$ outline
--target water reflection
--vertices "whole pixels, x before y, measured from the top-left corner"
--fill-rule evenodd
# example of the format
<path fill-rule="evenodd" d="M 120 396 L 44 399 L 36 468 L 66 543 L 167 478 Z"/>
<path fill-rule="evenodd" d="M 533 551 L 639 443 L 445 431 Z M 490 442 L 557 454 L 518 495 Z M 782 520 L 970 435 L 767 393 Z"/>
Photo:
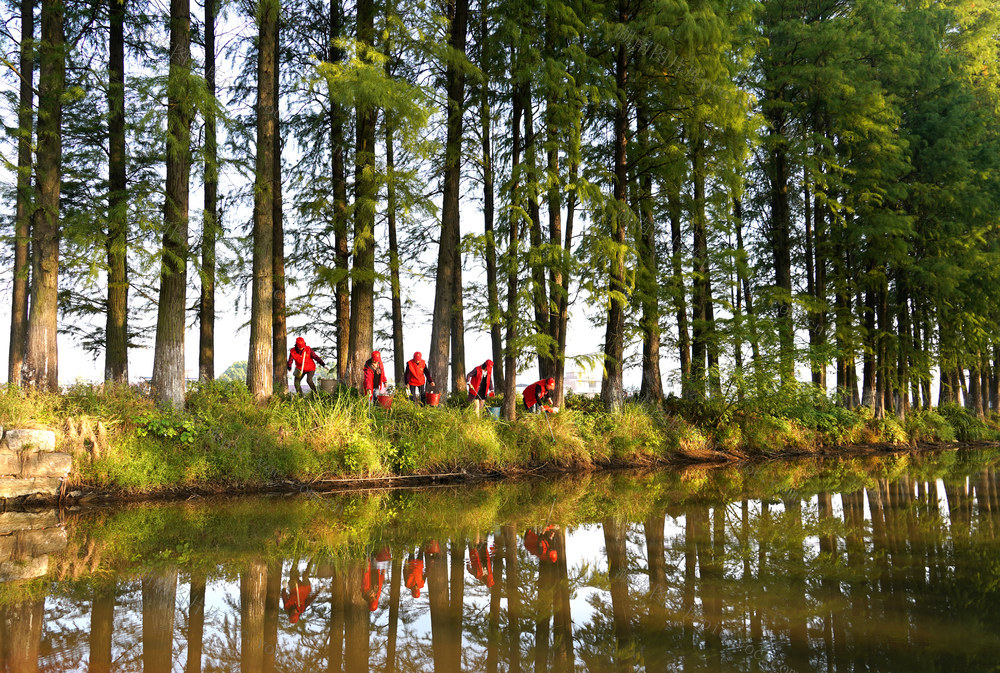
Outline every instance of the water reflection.
<path fill-rule="evenodd" d="M 406 672 L 741 671 L 991 671 L 1000 657 L 1000 500 L 1000 461 L 995 454 L 945 455 L 912 462 L 846 461 L 675 475 L 609 476 L 452 492 L 390 494 L 228 505 L 149 507 L 103 513 L 19 518 L 0 513 L 0 625 L 0 671 L 350 671 Z M 424 524 L 406 525 L 416 511 L 424 513 Z M 782 490 L 764 492 L 761 483 L 782 483 Z"/>

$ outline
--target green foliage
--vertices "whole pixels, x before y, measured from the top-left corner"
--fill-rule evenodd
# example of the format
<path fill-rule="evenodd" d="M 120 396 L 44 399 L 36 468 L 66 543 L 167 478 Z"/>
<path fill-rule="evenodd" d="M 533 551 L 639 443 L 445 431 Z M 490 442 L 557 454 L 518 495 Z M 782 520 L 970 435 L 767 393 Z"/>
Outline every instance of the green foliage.
<path fill-rule="evenodd" d="M 955 430 L 945 417 L 936 411 L 932 410 L 914 410 L 906 416 L 905 429 L 907 434 L 913 442 L 930 442 L 934 441 L 949 442 L 953 441 L 957 438 Z"/>
<path fill-rule="evenodd" d="M 147 412 L 135 418 L 133 422 L 136 426 L 136 434 L 140 437 L 150 436 L 168 440 L 175 440 L 183 445 L 192 445 L 196 439 L 197 430 L 193 419 L 182 417 L 171 409 L 165 413 Z"/>
<path fill-rule="evenodd" d="M 257 405 L 244 383 L 219 381 L 194 385 L 183 411 L 163 410 L 129 388 L 76 386 L 64 395 L 26 395 L 11 387 L 0 394 L 0 425 L 54 429 L 59 446 L 75 455 L 76 480 L 98 486 L 138 491 L 176 487 L 260 486 L 285 479 L 306 482 L 322 478 L 478 471 L 512 473 L 539 466 L 557 469 L 590 469 L 596 466 L 656 464 L 676 460 L 717 460 L 727 457 L 775 456 L 815 451 L 823 447 L 868 443 L 907 444 L 915 442 L 992 439 L 1000 434 L 958 406 L 946 406 L 938 412 L 914 411 L 902 426 L 895 417 L 873 420 L 869 409 L 846 411 L 806 387 L 786 389 L 768 400 L 704 404 L 669 399 L 664 409 L 629 402 L 618 415 L 599 410 L 566 408 L 554 415 L 519 413 L 514 423 L 476 414 L 473 406 L 434 408 L 415 404 L 400 394 L 388 412 L 348 388 L 304 398 L 276 396 L 268 405 Z"/>
<path fill-rule="evenodd" d="M 960 441 L 970 441 L 993 440 L 1000 438 L 1000 433 L 990 427 L 982 420 L 973 415 L 969 410 L 962 406 L 954 404 L 948 404 L 938 407 L 938 412 L 947 422 L 953 428 L 955 437 Z"/>
<path fill-rule="evenodd" d="M 247 379 L 247 372 L 248 362 L 244 360 L 234 362 L 216 379 L 223 382 L 245 382 Z"/>

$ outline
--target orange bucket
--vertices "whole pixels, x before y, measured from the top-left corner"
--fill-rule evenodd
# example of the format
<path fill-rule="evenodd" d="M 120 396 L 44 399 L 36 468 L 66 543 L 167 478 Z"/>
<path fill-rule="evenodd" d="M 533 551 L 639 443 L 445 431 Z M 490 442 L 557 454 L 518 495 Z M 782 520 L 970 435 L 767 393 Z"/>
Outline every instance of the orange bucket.
<path fill-rule="evenodd" d="M 440 393 L 426 393 L 425 397 L 427 405 L 434 407 L 438 407 L 440 400 Z"/>
<path fill-rule="evenodd" d="M 393 401 L 393 397 L 386 395 L 381 395 L 377 397 L 378 404 L 387 410 L 391 409 Z"/>

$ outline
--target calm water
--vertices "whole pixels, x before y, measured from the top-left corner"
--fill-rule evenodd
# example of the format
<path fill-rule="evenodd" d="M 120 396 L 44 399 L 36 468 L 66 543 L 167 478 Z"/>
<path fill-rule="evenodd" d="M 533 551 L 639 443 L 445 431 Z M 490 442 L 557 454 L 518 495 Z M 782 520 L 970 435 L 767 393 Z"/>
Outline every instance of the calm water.
<path fill-rule="evenodd" d="M 407 491 L 213 501 L 90 512 L 0 514 L 0 670 L 19 671 L 512 671 L 999 671 L 1000 660 L 1000 451 L 816 461 L 670 473 L 590 475 L 565 480 Z"/>

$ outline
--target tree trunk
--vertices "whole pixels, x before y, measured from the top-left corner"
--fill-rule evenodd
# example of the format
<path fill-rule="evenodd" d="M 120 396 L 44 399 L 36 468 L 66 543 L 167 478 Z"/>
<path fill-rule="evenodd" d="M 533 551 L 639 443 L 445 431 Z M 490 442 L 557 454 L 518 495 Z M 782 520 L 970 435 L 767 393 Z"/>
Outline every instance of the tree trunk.
<path fill-rule="evenodd" d="M 274 186 L 276 115 L 275 66 L 277 43 L 277 24 L 279 5 L 275 0 L 260 0 L 257 11 L 258 33 L 256 175 L 254 192 L 253 269 L 247 386 L 258 403 L 266 402 L 272 396 L 274 389 L 273 315 L 274 309 Z"/>
<path fill-rule="evenodd" d="M 403 371 L 406 367 L 406 355 L 403 349 L 403 304 L 399 282 L 399 245 L 396 241 L 396 198 L 395 171 L 396 163 L 392 143 L 392 127 L 387 114 L 385 124 L 385 169 L 388 176 L 386 207 L 386 216 L 389 221 L 389 284 L 392 294 L 392 340 L 393 366 L 396 376 L 396 387 L 403 388 Z"/>
<path fill-rule="evenodd" d="M 192 115 L 187 75 L 190 67 L 190 0 L 170 0 L 170 70 L 168 81 L 166 188 L 164 211 L 163 257 L 161 263 L 159 305 L 151 386 L 155 400 L 178 407 L 183 406 L 185 387 L 184 358 L 184 341 L 186 298 L 186 265 L 188 250 L 188 222 L 190 166 L 191 162 L 190 129 Z"/>
<path fill-rule="evenodd" d="M 61 99 L 65 83 L 63 18 L 64 6 L 57 0 L 42 3 L 41 40 L 38 51 L 40 61 L 36 173 L 37 195 L 32 246 L 33 263 L 25 360 L 22 367 L 22 386 L 54 392 L 58 390 L 58 361 L 57 344 L 59 248 L 59 203 L 61 176 L 62 140 L 61 132 L 62 104 Z"/>
<path fill-rule="evenodd" d="M 386 649 L 386 664 L 385 669 L 386 673 L 395 673 L 396 668 L 397 635 L 398 633 L 402 567 L 401 559 L 396 555 L 391 561 L 390 600 L 388 635 Z"/>
<path fill-rule="evenodd" d="M 613 125 L 614 131 L 613 167 L 614 173 L 611 237 L 616 249 L 610 262 L 609 291 L 610 296 L 604 348 L 604 373 L 601 392 L 601 399 L 608 412 L 621 411 L 624 399 L 622 378 L 624 346 L 625 314 L 625 274 L 624 251 L 628 207 L 626 195 L 627 183 L 627 159 L 626 148 L 628 133 L 627 72 L 626 47 L 620 43 L 616 48 L 615 64 L 616 102 Z M 619 0 L 617 10 L 619 23 L 626 21 L 626 4 L 624 0 Z"/>
<path fill-rule="evenodd" d="M 271 178 L 273 188 L 272 209 L 272 270 L 273 274 L 272 303 L 272 384 L 274 392 L 280 394 L 288 394 L 288 383 L 287 360 L 288 354 L 287 329 L 286 291 L 282 194 L 282 151 L 280 113 L 280 59 L 281 5 L 279 1 L 276 11 L 273 62 L 274 127 Z"/>
<path fill-rule="evenodd" d="M 563 182 L 561 178 L 558 147 L 560 130 L 557 118 L 560 102 L 556 98 L 556 90 L 551 86 L 546 91 L 545 135 L 546 155 L 546 178 L 548 185 L 546 198 L 549 223 L 549 243 L 553 252 L 545 256 L 546 260 L 563 246 L 562 202 Z M 565 340 L 562 330 L 566 328 L 560 318 L 560 311 L 564 290 L 564 275 L 568 270 L 559 259 L 549 264 L 548 290 L 549 296 L 545 299 L 544 308 L 547 332 L 551 340 L 552 351 L 547 363 L 548 375 L 555 379 L 554 404 L 560 407 L 563 403 L 563 387 L 565 368 Z M 548 60 L 557 58 L 553 25 L 557 19 L 551 6 L 546 6 L 545 19 L 545 53 Z"/>
<path fill-rule="evenodd" d="M 742 232 L 744 223 L 742 202 L 737 198 L 734 202 L 734 214 L 736 225 L 737 250 L 740 260 L 737 266 L 738 283 L 737 294 L 742 290 L 748 324 L 749 337 L 754 374 L 754 380 L 758 390 L 763 389 L 763 367 L 760 356 L 759 338 L 757 328 L 757 320 L 745 257 L 745 251 Z M 741 347 L 737 343 L 737 348 Z"/>
<path fill-rule="evenodd" d="M 455 263 L 453 267 L 451 318 L 451 350 L 452 392 L 461 395 L 465 393 L 465 348 L 464 299 L 462 275 L 463 263 L 460 246 L 461 238 L 459 195 L 461 177 L 465 75 L 463 69 L 457 67 L 448 90 L 449 112 L 448 140 L 451 145 L 451 161 L 446 155 L 446 193 L 452 200 L 448 207 L 450 216 L 453 220 L 449 227 L 453 237 Z M 450 4 L 449 15 L 451 25 L 450 44 L 455 53 L 465 54 L 468 25 L 468 0 L 453 0 Z"/>
<path fill-rule="evenodd" d="M 177 569 L 159 569 L 141 579 L 142 611 L 142 669 L 144 673 L 169 673 L 172 669 L 172 646 L 174 627 L 177 584 Z"/>
<path fill-rule="evenodd" d="M 694 316 L 692 328 L 692 358 L 691 379 L 694 395 L 703 398 L 706 393 L 706 359 L 713 329 L 709 319 L 711 299 L 710 273 L 708 257 L 707 224 L 705 208 L 704 142 L 701 138 L 694 140 L 691 153 L 693 188 L 694 189 L 691 220 L 693 232 L 694 254 L 693 264 L 694 274 L 693 286 Z"/>
<path fill-rule="evenodd" d="M 274 673 L 276 669 L 276 657 L 278 646 L 278 632 L 279 618 L 281 613 L 282 561 L 278 560 L 269 562 L 266 572 L 267 577 L 265 594 L 263 626 L 263 654 L 262 673 Z"/>
<path fill-rule="evenodd" d="M 456 327 L 463 326 L 462 303 L 460 237 L 460 203 L 464 93 L 464 70 L 451 62 L 446 71 L 447 136 L 445 150 L 441 228 L 429 364 L 441 381 L 447 381 L 449 346 L 452 346 L 451 377 L 453 394 L 464 390 L 464 353 L 456 353 L 454 346 L 461 346 L 464 352 L 464 335 L 452 334 Z M 467 35 L 468 0 L 448 0 L 447 11 L 450 23 L 449 46 L 454 52 L 464 55 Z"/>
<path fill-rule="evenodd" d="M 106 327 L 106 348 L 105 381 L 124 385 L 128 383 L 128 332 L 127 328 L 128 296 L 127 253 L 128 230 L 124 82 L 124 33 L 125 1 L 110 3 L 108 112 L 109 154 L 108 230 L 106 242 L 108 285 Z"/>
<path fill-rule="evenodd" d="M 187 658 L 185 673 L 201 673 L 204 632 L 206 585 L 206 576 L 204 571 L 193 571 L 190 580 L 189 603 L 187 642 Z"/>
<path fill-rule="evenodd" d="M 21 36 L 19 54 L 20 83 L 18 121 L 18 160 L 15 214 L 14 267 L 13 278 L 8 373 L 8 383 L 20 384 L 26 346 L 30 266 L 29 261 L 31 230 L 31 206 L 32 136 L 34 96 L 33 78 L 34 64 L 34 0 L 21 0 Z"/>
<path fill-rule="evenodd" d="M 515 420 L 517 394 L 516 387 L 517 352 L 514 346 L 517 336 L 518 309 L 517 294 L 517 287 L 519 271 L 518 252 L 520 218 L 518 213 L 520 200 L 518 180 L 520 173 L 521 134 L 520 129 L 523 102 L 521 92 L 521 87 L 517 87 L 512 101 L 511 154 L 511 171 L 513 178 L 511 182 L 510 197 L 512 215 L 510 226 L 506 264 L 507 278 L 507 309 L 505 317 L 506 325 L 506 348 L 504 358 L 505 381 L 502 414 L 507 421 Z"/>
<path fill-rule="evenodd" d="M 404 371 L 406 361 L 403 338 L 403 323 L 401 299 L 400 266 L 396 225 L 396 196 L 394 166 L 393 128 L 387 115 L 385 127 L 386 139 L 387 204 L 387 215 L 389 234 L 389 256 L 393 344 L 395 385 L 401 388 L 404 384 Z"/>
<path fill-rule="evenodd" d="M 861 404 L 865 406 L 874 407 L 875 402 L 876 374 L 876 367 L 878 348 L 878 338 L 876 330 L 877 301 L 875 289 L 869 289 L 865 292 L 864 311 L 864 351 L 863 384 Z"/>
<path fill-rule="evenodd" d="M 216 94 L 216 65 L 215 44 L 216 0 L 205 0 L 205 74 L 207 90 L 210 102 L 205 114 L 205 177 L 202 246 L 201 293 L 199 307 L 199 381 L 211 381 L 215 379 L 214 344 L 216 266 L 216 245 L 220 229 L 218 209 L 218 155 L 216 114 L 213 106 Z"/>
<path fill-rule="evenodd" d="M 639 261 L 637 284 L 642 310 L 641 327 L 643 335 L 643 360 L 640 396 L 658 405 L 662 404 L 663 396 L 662 379 L 660 371 L 660 311 L 658 294 L 659 290 L 659 265 L 656 247 L 656 223 L 653 210 L 652 177 L 649 167 L 640 162 L 639 191 L 639 234 L 637 238 Z M 649 155 L 649 123 L 644 104 L 638 104 L 637 111 L 638 139 L 640 156 L 645 157 Z"/>
<path fill-rule="evenodd" d="M 454 291 L 451 318 L 451 354 L 452 392 L 463 396 L 466 390 L 465 373 L 465 354 L 464 337 L 465 333 L 463 304 L 464 302 L 462 278 L 462 262 L 461 253 L 456 245 L 456 263 L 453 268 L 454 279 L 453 284 Z"/>
<path fill-rule="evenodd" d="M 112 653 L 112 638 L 114 629 L 115 585 L 113 581 L 107 585 L 102 584 L 95 586 L 91 607 L 90 624 L 88 673 L 110 673 L 113 664 Z M 11 670 L 18 670 L 16 666 Z"/>
<path fill-rule="evenodd" d="M 485 250 L 487 278 L 487 309 L 489 317 L 495 384 L 497 390 L 505 390 L 504 362 L 502 336 L 502 314 L 499 303 L 495 223 L 495 183 L 492 142 L 492 112 L 490 107 L 489 82 L 483 82 L 480 86 L 480 111 L 483 171 Z M 487 50 L 489 31 L 487 22 L 488 12 L 488 0 L 480 0 L 480 69 L 484 72 L 488 72 Z"/>
<path fill-rule="evenodd" d="M 887 297 L 888 291 L 883 269 L 880 273 L 881 278 L 879 287 L 876 294 L 878 324 L 874 342 L 876 347 L 875 361 L 877 369 L 874 412 L 876 418 L 884 418 L 886 411 L 886 401 L 891 392 L 891 385 L 889 379 L 889 362 L 888 341 L 891 328 L 888 319 Z"/>
<path fill-rule="evenodd" d="M 770 229 L 776 289 L 775 299 L 779 336 L 779 371 L 782 385 L 794 381 L 794 333 L 792 309 L 791 258 L 791 226 L 788 190 L 790 178 L 786 144 L 784 115 L 780 108 L 768 112 L 769 136 L 771 141 L 768 198 L 770 209 Z M 775 103 L 783 101 L 784 91 L 773 93 L 776 98 Z"/>
<path fill-rule="evenodd" d="M 612 624 L 616 641 L 614 656 L 617 670 L 624 672 L 633 670 L 631 653 L 634 647 L 632 640 L 632 608 L 629 593 L 628 578 L 627 527 L 621 524 L 613 518 L 606 518 L 602 525 L 608 564 L 608 577 L 612 608 Z"/>
<path fill-rule="evenodd" d="M 902 271 L 897 275 L 896 288 L 896 301 L 898 332 L 896 355 L 897 368 L 896 373 L 895 400 L 897 414 L 903 421 L 909 411 L 909 380 L 910 374 L 909 367 L 912 341 L 910 315 L 910 310 L 908 294 Z"/>
<path fill-rule="evenodd" d="M 536 334 L 549 335 L 548 320 L 548 299 L 546 291 L 545 270 L 541 249 L 543 242 L 540 218 L 539 191 L 533 109 L 530 91 L 530 84 L 526 84 L 527 100 L 524 109 L 524 130 L 527 200 L 531 249 L 528 253 L 528 260 L 532 276 L 532 296 L 534 311 Z M 538 352 L 538 365 L 540 378 L 549 378 L 551 368 L 551 356 L 543 349 Z"/>
<path fill-rule="evenodd" d="M 39 659 L 41 652 L 41 643 L 45 618 L 45 596 L 32 600 L 23 600 L 11 602 L 0 614 L 0 659 L 5 665 L 4 670 L 14 673 L 37 673 L 39 669 Z"/>
<path fill-rule="evenodd" d="M 359 587 L 353 582 L 360 582 L 364 569 L 360 564 L 354 563 L 350 567 L 345 606 L 345 643 L 344 670 L 353 673 L 368 673 L 370 666 L 370 612 L 365 598 Z"/>
<path fill-rule="evenodd" d="M 693 393 L 691 383 L 692 369 L 685 282 L 683 276 L 683 242 L 681 224 L 681 216 L 682 208 L 679 184 L 671 183 L 668 189 L 667 203 L 671 229 L 671 266 L 672 272 L 671 285 L 674 301 L 678 332 L 679 369 L 682 397 L 689 399 Z"/>
<path fill-rule="evenodd" d="M 336 336 L 337 378 L 346 381 L 349 356 L 350 314 L 349 260 L 350 256 L 348 241 L 347 206 L 347 183 L 344 162 L 344 135 L 345 115 L 341 106 L 333 102 L 331 96 L 330 111 L 331 175 L 333 199 L 333 226 L 335 241 L 335 264 L 337 271 L 337 279 L 335 288 L 336 316 Z M 330 0 L 330 38 L 328 59 L 329 63 L 339 63 L 343 58 L 343 50 L 337 45 L 343 31 L 343 10 L 339 0 Z"/>
<path fill-rule="evenodd" d="M 263 561 L 257 560 L 250 562 L 248 569 L 240 574 L 240 673 L 261 673 L 264 653 L 264 623 L 267 581 L 267 569 Z"/>
<path fill-rule="evenodd" d="M 355 196 L 354 247 L 350 313 L 349 356 L 347 372 L 348 384 L 360 390 L 364 380 L 364 364 L 372 352 L 374 335 L 374 318 L 375 238 L 374 234 L 377 188 L 375 154 L 376 108 L 359 106 L 356 111 Z M 357 5 L 357 40 L 371 49 L 374 43 L 374 0 L 358 0 Z"/>

